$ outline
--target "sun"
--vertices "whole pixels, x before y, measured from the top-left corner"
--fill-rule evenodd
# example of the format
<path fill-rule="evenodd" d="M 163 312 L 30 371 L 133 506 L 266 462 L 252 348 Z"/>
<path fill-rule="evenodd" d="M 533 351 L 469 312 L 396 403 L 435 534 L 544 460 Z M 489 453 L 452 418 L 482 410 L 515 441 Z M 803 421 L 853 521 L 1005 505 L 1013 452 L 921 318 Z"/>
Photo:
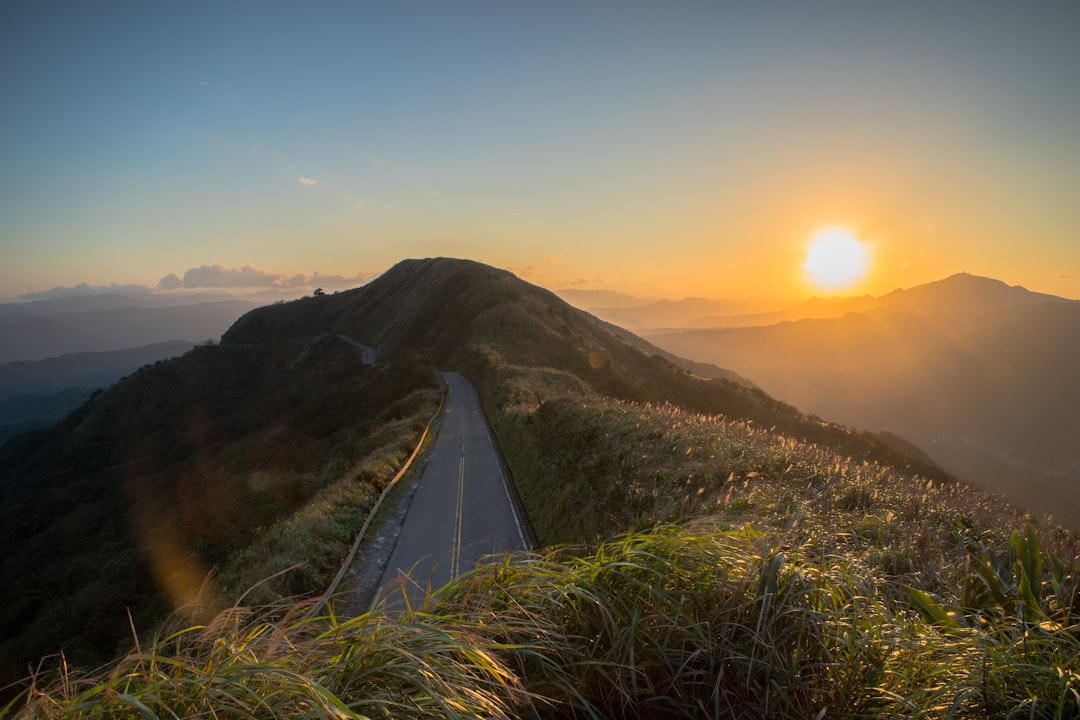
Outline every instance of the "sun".
<path fill-rule="evenodd" d="M 854 232 L 847 228 L 835 226 L 822 229 L 814 234 L 802 265 L 810 281 L 819 288 L 830 290 L 840 290 L 853 286 L 866 275 L 869 263 L 869 254 L 867 246 L 858 240 Z"/>

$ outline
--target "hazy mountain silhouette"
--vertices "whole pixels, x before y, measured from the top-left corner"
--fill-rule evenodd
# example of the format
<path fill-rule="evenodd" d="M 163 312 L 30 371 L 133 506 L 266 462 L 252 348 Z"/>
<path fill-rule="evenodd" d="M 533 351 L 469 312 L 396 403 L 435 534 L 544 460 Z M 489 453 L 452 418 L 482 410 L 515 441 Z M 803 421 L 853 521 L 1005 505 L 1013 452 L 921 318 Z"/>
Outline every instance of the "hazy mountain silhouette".
<path fill-rule="evenodd" d="M 174 340 L 129 349 L 101 352 L 70 353 L 56 357 L 33 361 L 15 361 L 0 365 L 0 398 L 23 393 L 51 394 L 66 388 L 77 387 L 93 389 L 107 385 L 147 364 L 183 354 L 191 349 L 195 343 L 183 340 Z"/>
<path fill-rule="evenodd" d="M 864 309 L 868 311 L 878 310 L 907 311 L 927 315 L 976 312 L 983 312 L 1046 302 L 1073 302 L 1056 296 L 1033 292 L 1019 286 L 1010 286 L 1001 281 L 964 273 L 958 273 L 939 281 L 932 282 L 906 289 L 898 289 L 871 302 Z"/>
<path fill-rule="evenodd" d="M 808 412 L 859 427 L 898 431 L 970 480 L 1007 492 L 1023 504 L 1080 521 L 1080 494 L 1080 418 L 1080 385 L 1075 380 L 1080 361 L 1080 303 L 1032 292 L 991 279 L 962 274 L 874 299 L 859 299 L 865 310 L 838 318 L 785 322 L 765 327 L 700 330 L 648 334 L 652 341 L 677 354 L 730 368 L 750 378 L 771 394 Z M 1071 504 L 1061 502 L 1061 491 L 1067 489 Z"/>
<path fill-rule="evenodd" d="M 97 353 L 76 353 L 34 361 L 16 361 L 0 365 L 0 444 L 22 432 L 55 424 L 83 403 L 95 389 L 109 385 L 145 365 L 182 354 L 190 350 L 194 344 L 187 341 L 170 341 L 137 348 Z"/>
<path fill-rule="evenodd" d="M 163 307 L 235 300 L 236 298 L 223 293 L 211 295 L 170 295 L 146 291 L 137 293 L 111 292 L 81 293 L 72 291 L 72 294 L 31 300 L 24 302 L 0 303 L 0 315 L 10 314 L 33 315 L 49 315 L 61 313 L 76 313 L 97 310 L 112 310 L 129 307 Z"/>
<path fill-rule="evenodd" d="M 558 291 L 559 295 L 575 306 L 606 321 L 632 331 L 650 328 L 678 328 L 701 324 L 704 318 L 731 319 L 732 323 L 745 324 L 738 319 L 754 315 L 763 311 L 761 303 L 731 300 L 716 300 L 694 297 L 677 300 L 664 299 L 654 300 L 615 295 L 591 295 L 580 292 Z M 715 322 L 709 326 L 717 326 L 728 322 Z"/>
<path fill-rule="evenodd" d="M 587 290 L 572 288 L 565 288 L 554 291 L 558 296 L 570 304 L 581 309 L 589 310 L 593 308 L 624 308 L 637 307 L 656 302 L 659 298 L 644 298 L 608 290 Z"/>
<path fill-rule="evenodd" d="M 181 340 L 196 342 L 218 338 L 239 316 L 258 304 L 242 300 L 232 300 L 160 307 L 141 307 L 129 304 L 116 306 L 124 300 L 115 296 L 96 296 L 83 300 L 67 299 L 1 306 L 0 317 L 0 363 L 24 360 L 37 360 L 76 352 L 100 352 L 133 348 L 166 341 Z M 91 309 L 72 310 L 80 302 Z"/>
<path fill-rule="evenodd" d="M 925 314 L 987 310 L 1021 304 L 1062 300 L 1054 296 L 1031 292 L 1019 287 L 1011 287 L 1002 282 L 960 273 L 943 280 L 908 289 L 899 289 L 880 297 L 867 295 L 855 297 L 813 297 L 789 307 L 777 307 L 776 303 L 695 298 L 654 300 L 601 291 L 559 290 L 558 294 L 572 304 L 604 320 L 634 331 L 651 331 L 670 329 L 765 326 L 785 321 L 837 318 L 852 312 L 899 311 L 904 310 Z"/>

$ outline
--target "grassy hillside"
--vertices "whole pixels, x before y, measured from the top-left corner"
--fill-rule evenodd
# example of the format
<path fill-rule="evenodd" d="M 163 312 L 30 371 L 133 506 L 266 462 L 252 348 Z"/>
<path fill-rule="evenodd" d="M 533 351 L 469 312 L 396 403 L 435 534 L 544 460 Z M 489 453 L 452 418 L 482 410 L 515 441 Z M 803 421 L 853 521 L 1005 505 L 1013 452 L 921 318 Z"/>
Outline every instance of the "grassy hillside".
<path fill-rule="evenodd" d="M 502 367 L 487 399 L 502 416 L 496 427 L 512 457 L 527 503 L 545 535 L 576 543 L 484 566 L 448 585 L 429 605 L 390 619 L 376 612 L 353 618 L 303 618 L 303 604 L 284 618 L 232 607 L 207 626 L 183 627 L 123 659 L 110 673 L 43 686 L 18 713 L 26 717 L 143 717 L 151 714 L 224 717 L 565 718 L 750 718 L 773 717 L 895 718 L 1080 717 L 1080 601 L 1075 538 L 959 484 L 930 482 L 726 418 L 602 397 L 569 374 L 546 369 Z M 552 452 L 543 471 L 529 474 L 526 447 Z"/>
<path fill-rule="evenodd" d="M 860 718 L 1080 717 L 1080 589 L 1077 540 L 1070 533 L 951 480 L 923 459 L 905 455 L 899 445 L 804 416 L 752 389 L 722 380 L 706 381 L 632 348 L 590 317 L 500 271 L 460 261 L 409 261 L 363 289 L 260 310 L 245 317 L 224 337 L 224 352 L 241 352 L 266 338 L 286 347 L 314 331 L 344 332 L 375 346 L 388 363 L 401 362 L 422 339 L 433 362 L 467 372 L 476 382 L 534 524 L 548 548 L 530 557 L 506 558 L 457 579 L 424 607 L 392 618 L 376 612 L 353 618 L 305 618 L 305 604 L 267 614 L 244 606 L 227 607 L 212 621 L 193 625 L 183 617 L 100 674 L 43 676 L 7 712 L 16 717 L 246 717 Z"/>
<path fill-rule="evenodd" d="M 190 602 L 202 588 L 206 601 L 230 603 L 253 584 L 299 562 L 301 567 L 259 588 L 261 601 L 322 591 L 379 490 L 414 446 L 438 399 L 434 377 L 426 368 L 405 362 L 363 367 L 355 350 L 334 337 L 318 337 L 271 344 L 197 348 L 183 357 L 144 368 L 107 391 L 100 392 L 60 425 L 18 437 L 0 449 L 0 589 L 0 658 L 6 678 L 23 674 L 26 663 L 61 648 L 77 663 L 101 662 L 130 640 L 129 611 L 137 628 L 148 629 L 175 607 Z M 206 572 L 217 569 L 213 582 L 203 589 Z"/>

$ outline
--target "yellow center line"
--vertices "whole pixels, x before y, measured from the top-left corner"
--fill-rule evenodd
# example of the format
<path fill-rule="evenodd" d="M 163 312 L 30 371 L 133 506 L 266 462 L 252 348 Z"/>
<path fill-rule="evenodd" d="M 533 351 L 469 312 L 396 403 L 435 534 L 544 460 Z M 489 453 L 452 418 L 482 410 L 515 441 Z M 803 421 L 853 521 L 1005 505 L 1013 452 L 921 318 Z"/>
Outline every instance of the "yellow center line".
<path fill-rule="evenodd" d="M 464 470 L 465 458 L 461 457 L 459 467 L 459 473 L 453 544 L 451 559 L 450 575 L 452 580 L 458 576 L 460 569 L 460 560 L 463 510 Z"/>

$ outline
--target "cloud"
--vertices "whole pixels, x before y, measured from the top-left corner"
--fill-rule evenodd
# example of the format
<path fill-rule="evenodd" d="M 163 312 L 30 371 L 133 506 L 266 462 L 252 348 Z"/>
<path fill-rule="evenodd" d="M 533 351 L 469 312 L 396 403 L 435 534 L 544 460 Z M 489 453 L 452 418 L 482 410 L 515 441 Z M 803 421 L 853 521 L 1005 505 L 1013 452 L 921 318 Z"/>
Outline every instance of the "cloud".
<path fill-rule="evenodd" d="M 303 185 L 308 186 L 312 186 L 318 184 L 319 180 L 303 176 L 299 176 L 298 181 Z"/>
<path fill-rule="evenodd" d="M 302 273 L 287 274 L 265 271 L 249 266 L 238 268 L 228 268 L 218 265 L 203 265 L 188 270 L 183 274 L 182 287 L 186 289 L 203 289 L 208 288 L 231 289 L 298 289 L 319 287 L 328 288 L 345 288 L 365 284 L 377 275 L 373 272 L 354 276 L 328 275 L 316 272 L 310 275 Z M 176 275 L 170 275 L 162 279 L 162 284 L 168 279 Z"/>
<path fill-rule="evenodd" d="M 161 279 L 157 285 L 158 289 L 165 290 L 173 290 L 180 289 L 183 285 L 182 281 L 175 273 L 170 273 Z"/>
<path fill-rule="evenodd" d="M 204 288 L 241 288 L 270 287 L 275 285 L 275 281 L 282 276 L 264 272 L 250 266 L 245 266 L 241 268 L 228 268 L 218 265 L 203 265 L 198 267 L 189 269 L 183 275 L 182 286 L 187 289 Z"/>
<path fill-rule="evenodd" d="M 182 277 L 172 272 L 161 278 L 155 286 L 128 284 L 91 285 L 85 282 L 71 287 L 59 286 L 43 291 L 30 292 L 17 296 L 19 301 L 47 300 L 113 294 L 142 297 L 165 293 L 182 293 L 201 294 L 207 291 L 236 291 L 242 294 L 261 291 L 272 291 L 284 297 L 298 296 L 320 287 L 326 290 L 338 290 L 362 286 L 377 277 L 379 273 L 362 273 L 351 276 L 321 273 L 316 271 L 311 274 L 299 273 L 280 273 L 261 270 L 250 266 L 228 268 L 218 265 L 204 265 L 185 271 Z"/>
<path fill-rule="evenodd" d="M 17 299 L 21 301 L 30 301 L 113 294 L 138 295 L 151 293 L 151 289 L 143 285 L 112 283 L 108 285 L 94 286 L 87 283 L 81 283 L 72 287 L 58 286 L 48 290 L 31 292 L 19 295 Z"/>

